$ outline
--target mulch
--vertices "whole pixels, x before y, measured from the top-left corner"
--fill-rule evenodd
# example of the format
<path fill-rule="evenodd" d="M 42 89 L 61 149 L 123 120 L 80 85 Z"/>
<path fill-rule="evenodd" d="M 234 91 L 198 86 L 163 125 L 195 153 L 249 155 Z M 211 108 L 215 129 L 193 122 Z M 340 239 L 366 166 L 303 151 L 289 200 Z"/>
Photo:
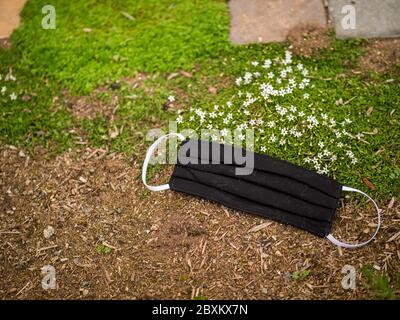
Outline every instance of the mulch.
<path fill-rule="evenodd" d="M 228 209 L 222 206 L 190 196 L 169 191 L 152 193 L 144 188 L 140 179 L 140 162 L 127 159 L 121 154 L 111 154 L 105 150 L 88 148 L 66 153 L 50 159 L 28 153 L 11 146 L 3 146 L 0 150 L 0 293 L 1 299 L 152 299 L 156 298 L 185 299 L 197 298 L 216 299 L 340 299 L 373 298 L 374 294 L 368 287 L 360 269 L 366 265 L 393 276 L 400 271 L 400 207 L 395 200 L 388 209 L 386 202 L 380 204 L 383 208 L 382 228 L 374 242 L 358 250 L 349 250 L 337 248 L 325 239 L 318 238 L 306 232 L 259 217 Z M 361 240 L 367 238 L 374 228 L 374 213 L 370 206 L 344 199 L 334 229 L 337 236 L 347 240 Z M 344 290 L 341 285 L 342 269 L 346 264 L 354 266 L 357 273 L 357 285 L 355 290 Z M 44 291 L 41 284 L 42 279 L 41 268 L 47 264 L 55 267 L 57 289 Z M 167 180 L 169 168 L 154 178 L 155 183 Z M 50 225 L 56 231 L 49 239 L 45 239 L 43 232 Z M 307 269 L 310 274 L 296 281 L 293 274 Z"/>

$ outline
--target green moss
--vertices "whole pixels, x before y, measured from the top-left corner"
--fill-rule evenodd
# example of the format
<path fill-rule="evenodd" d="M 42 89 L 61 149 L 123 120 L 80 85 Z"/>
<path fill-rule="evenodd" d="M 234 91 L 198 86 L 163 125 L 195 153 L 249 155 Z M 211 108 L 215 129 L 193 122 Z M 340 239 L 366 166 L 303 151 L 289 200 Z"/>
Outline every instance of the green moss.
<path fill-rule="evenodd" d="M 154 127 L 166 127 L 168 120 L 175 119 L 178 113 L 186 113 L 190 107 L 212 108 L 214 104 L 227 100 L 235 91 L 234 79 L 245 71 L 250 62 L 282 54 L 288 44 L 277 44 L 236 46 L 229 43 L 229 15 L 226 1 L 196 0 L 158 1 L 154 0 L 89 0 L 82 2 L 59 0 L 51 2 L 55 6 L 57 27 L 54 31 L 41 29 L 41 7 L 48 3 L 44 0 L 30 0 L 22 11 L 22 24 L 12 35 L 12 49 L 0 49 L 0 73 L 3 77 L 11 66 L 17 79 L 15 82 L 0 80 L 0 86 L 7 85 L 7 94 L 15 91 L 19 96 L 16 101 L 10 101 L 9 96 L 0 94 L 0 142 L 30 148 L 40 145 L 57 152 L 73 147 L 79 147 L 76 141 L 83 134 L 94 147 L 107 147 L 111 150 L 123 152 L 140 160 L 145 150 L 144 141 L 147 130 Z M 343 162 L 330 175 L 349 185 L 365 189 L 361 182 L 362 178 L 367 177 L 377 188 L 375 196 L 385 199 L 399 192 L 399 109 L 399 74 L 353 74 L 351 70 L 363 52 L 363 40 L 334 41 L 331 48 L 324 50 L 316 57 L 298 59 L 307 67 L 314 78 L 315 88 L 309 91 L 316 106 L 334 116 L 340 117 L 345 113 L 351 115 L 353 129 L 359 132 L 370 132 L 376 127 L 379 133 L 368 137 L 369 144 L 354 144 L 354 152 L 361 161 L 356 167 Z M 119 103 L 114 124 L 101 114 L 95 120 L 78 120 L 71 116 L 67 105 L 59 99 L 64 89 L 75 95 L 89 95 L 97 86 L 110 84 L 124 77 L 133 77 L 141 71 L 149 76 L 137 89 L 122 82 L 122 87 L 114 91 L 109 90 L 99 97 L 108 104 L 113 94 L 119 95 Z M 302 146 L 290 149 L 276 148 L 270 151 L 273 155 L 299 164 L 309 150 L 306 140 Z M 192 71 L 193 78 L 180 76 L 167 80 L 168 73 L 181 70 Z M 177 107 L 166 110 L 163 106 L 171 93 L 177 100 Z M 354 97 L 351 104 L 341 107 L 334 106 L 336 99 L 346 101 Z M 124 129 L 119 135 L 111 139 L 108 132 L 116 127 Z M 302 99 L 298 96 L 285 103 L 303 104 Z M 371 105 L 374 109 L 370 117 L 366 117 L 366 111 Z M 217 89 L 217 96 L 208 90 L 211 85 Z M 126 11 L 135 21 L 129 19 L 121 13 Z M 83 28 L 90 28 L 92 32 L 84 32 Z M 23 95 L 31 98 L 22 100 Z"/>

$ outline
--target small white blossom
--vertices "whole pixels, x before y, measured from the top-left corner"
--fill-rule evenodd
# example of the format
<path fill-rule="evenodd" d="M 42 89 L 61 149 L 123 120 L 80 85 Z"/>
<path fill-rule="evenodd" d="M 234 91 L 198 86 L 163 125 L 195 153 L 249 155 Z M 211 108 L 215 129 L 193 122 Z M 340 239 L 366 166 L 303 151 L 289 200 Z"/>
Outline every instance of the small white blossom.
<path fill-rule="evenodd" d="M 175 97 L 173 95 L 169 95 L 171 96 L 168 96 L 168 101 L 171 102 L 171 103 L 175 101 Z"/>
<path fill-rule="evenodd" d="M 266 59 L 264 62 L 263 66 L 266 70 L 267 69 L 271 66 L 272 61 L 270 59 Z"/>

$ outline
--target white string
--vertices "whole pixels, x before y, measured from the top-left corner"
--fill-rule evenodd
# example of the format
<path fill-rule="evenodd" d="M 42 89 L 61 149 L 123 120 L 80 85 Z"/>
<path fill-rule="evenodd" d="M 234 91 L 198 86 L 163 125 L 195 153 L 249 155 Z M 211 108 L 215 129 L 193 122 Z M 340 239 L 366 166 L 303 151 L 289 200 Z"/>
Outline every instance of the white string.
<path fill-rule="evenodd" d="M 146 154 L 142 169 L 142 180 L 144 184 L 149 190 L 154 191 L 161 191 L 169 189 L 169 184 L 167 184 L 156 186 L 152 186 L 147 184 L 146 175 L 147 177 L 147 168 L 152 155 L 154 151 L 162 140 L 170 136 L 177 136 L 181 141 L 185 140 L 185 138 L 182 134 L 176 133 L 169 133 L 158 138 L 149 148 Z"/>
<path fill-rule="evenodd" d="M 331 234 L 330 233 L 326 238 L 336 245 L 340 247 L 348 248 L 353 249 L 361 247 L 366 245 L 372 241 L 376 236 L 380 228 L 381 220 L 380 213 L 381 211 L 375 201 L 369 196 L 365 193 L 357 189 L 345 186 L 343 186 L 341 191 L 357 192 L 364 195 L 365 196 L 373 203 L 376 209 L 378 222 L 377 220 L 377 227 L 374 233 L 370 239 L 364 242 L 356 244 L 352 244 L 344 242 L 338 240 Z"/>

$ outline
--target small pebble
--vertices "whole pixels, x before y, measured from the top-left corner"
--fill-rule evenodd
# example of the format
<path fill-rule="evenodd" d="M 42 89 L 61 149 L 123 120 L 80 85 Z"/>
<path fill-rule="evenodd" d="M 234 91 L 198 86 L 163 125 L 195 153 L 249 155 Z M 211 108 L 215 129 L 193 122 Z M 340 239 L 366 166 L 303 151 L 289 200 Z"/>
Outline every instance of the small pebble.
<path fill-rule="evenodd" d="M 52 236 L 55 232 L 54 228 L 52 226 L 48 226 L 44 229 L 43 233 L 45 238 L 48 239 Z"/>

